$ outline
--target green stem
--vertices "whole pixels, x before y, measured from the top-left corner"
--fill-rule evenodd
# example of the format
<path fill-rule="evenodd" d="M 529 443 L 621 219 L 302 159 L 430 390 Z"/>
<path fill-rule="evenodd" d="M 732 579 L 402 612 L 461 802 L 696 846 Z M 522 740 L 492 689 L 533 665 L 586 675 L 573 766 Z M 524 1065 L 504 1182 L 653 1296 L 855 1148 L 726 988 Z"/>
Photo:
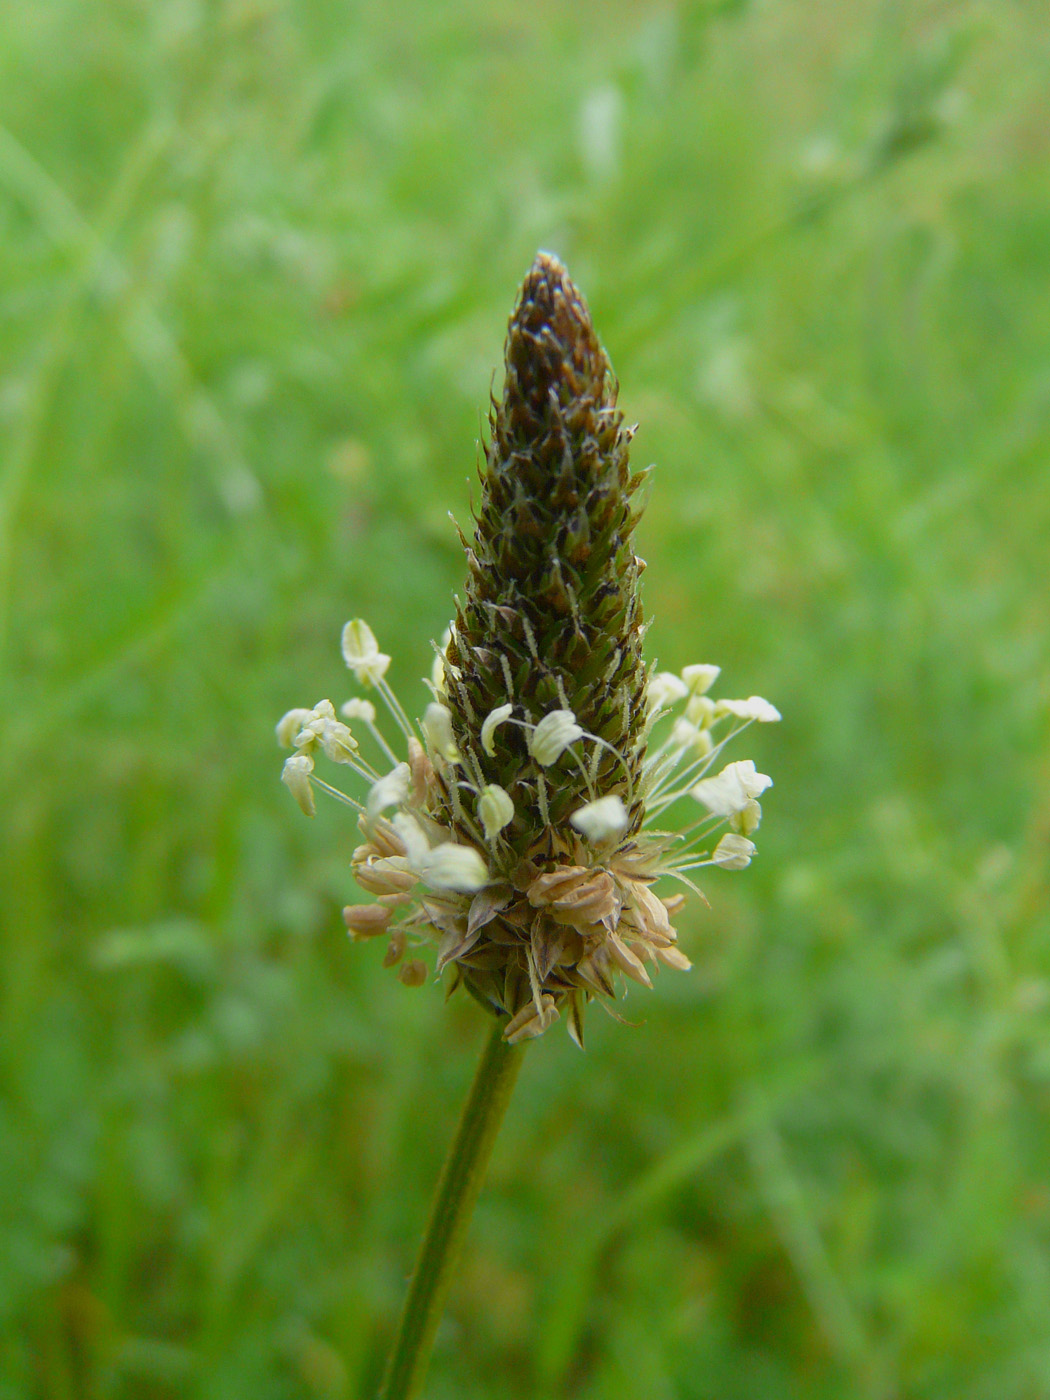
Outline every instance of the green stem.
<path fill-rule="evenodd" d="M 520 1068 L 525 1046 L 509 1046 L 503 1039 L 503 1019 L 496 1021 L 481 1059 L 451 1147 L 440 1178 L 381 1391 L 380 1400 L 410 1400 L 419 1394 L 450 1283 L 453 1269 L 481 1187 L 494 1144 Z"/>

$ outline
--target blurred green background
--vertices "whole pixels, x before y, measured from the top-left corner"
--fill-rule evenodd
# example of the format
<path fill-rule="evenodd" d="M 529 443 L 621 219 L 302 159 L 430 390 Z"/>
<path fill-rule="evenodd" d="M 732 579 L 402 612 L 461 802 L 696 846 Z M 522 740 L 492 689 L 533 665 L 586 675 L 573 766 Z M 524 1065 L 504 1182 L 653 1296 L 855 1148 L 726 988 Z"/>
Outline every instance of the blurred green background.
<path fill-rule="evenodd" d="M 430 1398 L 1033 1400 L 1050 1396 L 1050 649 L 1046 581 L 1050 539 L 1050 31 L 1042 5 L 1015 3 L 620 3 L 312 4 L 278 0 L 43 0 L 0 10 L 0 710 L 3 774 L 0 1168 L 0 1398 L 353 1397 L 373 1393 L 431 1191 L 484 1030 L 472 1002 L 404 988 L 340 928 L 355 830 L 331 802 L 307 823 L 281 786 L 272 724 L 287 707 L 350 694 L 337 632 L 362 614 L 395 657 L 391 678 L 415 710 L 464 565 L 447 511 L 467 521 L 478 437 L 515 291 L 538 246 L 559 252 L 587 295 L 639 431 L 633 460 L 659 464 L 641 538 L 652 653 L 665 666 L 721 662 L 724 694 L 767 694 L 786 718 L 734 750 L 774 775 L 757 861 L 744 876 L 715 872 L 681 932 L 696 967 L 623 1007 L 634 1028 L 592 1013 L 585 1056 L 557 1029 L 530 1051 L 435 1352 Z"/>

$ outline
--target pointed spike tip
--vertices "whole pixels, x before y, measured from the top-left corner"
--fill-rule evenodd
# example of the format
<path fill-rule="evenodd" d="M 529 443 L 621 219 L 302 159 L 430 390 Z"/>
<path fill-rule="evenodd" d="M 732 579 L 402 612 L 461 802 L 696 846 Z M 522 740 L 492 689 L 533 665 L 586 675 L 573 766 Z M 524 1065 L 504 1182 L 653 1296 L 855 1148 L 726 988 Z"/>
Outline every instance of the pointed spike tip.
<path fill-rule="evenodd" d="M 497 407 L 492 428 L 496 431 L 500 406 L 513 427 L 522 427 L 521 414 L 532 424 L 531 437 L 537 438 L 550 429 L 559 412 L 558 404 L 576 400 L 590 401 L 598 408 L 611 408 L 615 403 L 615 387 L 609 360 L 597 336 L 586 301 L 556 256 L 540 251 L 524 280 L 509 322 L 505 351 L 505 377 L 502 405 Z"/>
<path fill-rule="evenodd" d="M 585 299 L 570 277 L 565 265 L 554 255 L 541 250 L 537 254 L 520 288 L 517 305 L 511 319 L 511 327 L 519 326 L 536 334 L 546 325 L 562 335 L 567 323 L 576 323 L 593 337 L 594 333 L 590 315 Z"/>

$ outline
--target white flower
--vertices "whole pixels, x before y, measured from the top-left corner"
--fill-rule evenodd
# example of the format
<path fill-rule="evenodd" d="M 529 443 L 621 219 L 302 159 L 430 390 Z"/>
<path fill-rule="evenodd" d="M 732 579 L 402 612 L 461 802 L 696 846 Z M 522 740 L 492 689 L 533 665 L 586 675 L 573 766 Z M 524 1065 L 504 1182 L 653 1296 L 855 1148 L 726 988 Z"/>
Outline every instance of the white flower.
<path fill-rule="evenodd" d="M 681 673 L 683 681 L 694 696 L 702 696 L 708 691 L 720 674 L 721 668 L 716 665 L 706 665 L 697 664 L 684 667 Z"/>
<path fill-rule="evenodd" d="M 729 822 L 731 829 L 745 836 L 750 836 L 759 827 L 761 820 L 761 805 L 752 798 L 740 812 L 731 815 Z"/>
<path fill-rule="evenodd" d="M 779 711 L 769 702 L 759 696 L 752 696 L 744 700 L 721 700 L 717 702 L 716 709 L 719 714 L 731 714 L 739 718 L 754 720 L 763 723 L 780 721 L 782 717 Z"/>
<path fill-rule="evenodd" d="M 330 700 L 325 699 L 320 701 L 310 710 L 305 712 L 299 732 L 294 736 L 292 742 L 295 748 L 311 754 L 319 745 L 326 723 L 335 719 L 335 711 Z"/>
<path fill-rule="evenodd" d="M 311 711 L 305 712 L 305 717 L 299 730 L 292 742 L 300 753 L 313 754 L 319 746 L 333 762 L 349 763 L 358 748 L 357 743 L 348 727 L 336 719 L 331 700 L 321 700 Z M 281 722 L 282 726 L 289 717 L 285 716 Z"/>
<path fill-rule="evenodd" d="M 732 870 L 744 869 L 749 864 L 756 849 L 755 844 L 742 835 L 730 832 L 722 837 L 712 855 L 712 862 L 725 869 Z"/>
<path fill-rule="evenodd" d="M 691 695 L 687 702 L 685 711 L 686 717 L 689 721 L 703 728 L 708 728 L 716 717 L 716 704 L 708 695 Z"/>
<path fill-rule="evenodd" d="M 358 745 L 348 726 L 337 720 L 328 720 L 324 724 L 320 737 L 321 745 L 325 754 L 331 761 L 339 763 L 350 763 Z"/>
<path fill-rule="evenodd" d="M 649 678 L 647 690 L 648 705 L 651 710 L 663 709 L 689 694 L 686 684 L 672 672 L 657 672 Z"/>
<path fill-rule="evenodd" d="M 773 780 L 767 775 L 758 772 L 752 760 L 739 760 L 730 764 L 723 770 L 723 774 L 732 774 L 735 780 L 741 784 L 749 799 L 756 799 L 765 791 L 773 786 Z"/>
<path fill-rule="evenodd" d="M 420 822 L 410 814 L 398 812 L 393 819 L 393 825 L 405 848 L 407 862 L 414 872 L 420 872 L 430 854 L 430 844 Z"/>
<path fill-rule="evenodd" d="M 598 842 L 625 830 L 628 824 L 628 814 L 619 795 L 610 795 L 585 804 L 570 815 L 570 823 L 590 841 Z"/>
<path fill-rule="evenodd" d="M 443 704 L 432 702 L 427 706 L 422 723 L 423 733 L 431 749 L 450 762 L 458 762 L 459 754 L 453 735 L 450 710 Z"/>
<path fill-rule="evenodd" d="M 410 766 L 405 762 L 399 764 L 389 773 L 372 785 L 367 800 L 367 818 L 373 822 L 383 811 L 392 806 L 398 806 L 407 799 L 410 785 Z"/>
<path fill-rule="evenodd" d="M 571 744 L 583 737 L 585 731 L 577 724 L 575 714 L 569 709 L 553 710 L 539 722 L 529 736 L 529 750 L 536 762 L 543 767 L 553 764 Z"/>
<path fill-rule="evenodd" d="M 507 826 L 513 818 L 515 809 L 511 798 L 504 788 L 496 784 L 488 784 L 482 790 L 477 801 L 477 811 L 487 839 L 492 841 L 503 828 Z"/>
<path fill-rule="evenodd" d="M 451 625 L 445 632 L 440 644 L 439 652 L 435 655 L 431 670 L 431 687 L 436 696 L 445 697 L 447 692 L 446 672 L 452 669 L 446 661 L 447 651 L 452 639 L 453 631 Z"/>
<path fill-rule="evenodd" d="M 283 766 L 281 777 L 303 812 L 308 816 L 314 816 L 316 811 L 312 784 L 309 778 L 314 766 L 312 758 L 308 754 L 297 753 L 286 760 Z"/>
<path fill-rule="evenodd" d="M 360 683 L 370 686 L 375 685 L 385 674 L 390 664 L 390 656 L 379 652 L 377 640 L 368 625 L 362 619 L 355 619 L 348 622 L 343 629 L 341 642 L 343 655 L 347 665 Z"/>
<path fill-rule="evenodd" d="M 335 718 L 334 708 L 330 700 L 321 700 L 311 711 L 302 712 L 304 716 L 298 732 L 292 741 L 296 749 L 303 754 L 313 754 L 318 747 L 322 748 L 327 757 L 335 762 L 349 763 L 359 747 L 349 728 Z M 284 726 L 294 712 L 290 712 L 282 720 L 279 727 Z"/>
<path fill-rule="evenodd" d="M 751 801 L 772 785 L 772 779 L 756 771 L 753 761 L 743 760 L 729 764 L 715 777 L 701 780 L 691 790 L 692 796 L 708 808 L 712 814 L 722 817 L 728 817 L 744 810 Z"/>
<path fill-rule="evenodd" d="M 275 731 L 278 744 L 286 749 L 292 747 L 294 739 L 304 725 L 312 716 L 313 711 L 303 708 L 296 708 L 286 712 L 279 721 Z"/>
<path fill-rule="evenodd" d="M 687 718 L 679 718 L 672 727 L 671 742 L 674 747 L 684 750 L 691 749 L 699 756 L 704 757 L 712 751 L 713 745 L 709 731 L 705 728 L 699 728 Z"/>
<path fill-rule="evenodd" d="M 482 724 L 481 733 L 481 743 L 484 753 L 490 757 L 495 757 L 495 749 L 493 738 L 496 728 L 504 722 L 512 714 L 513 704 L 505 704 L 491 711 Z"/>
<path fill-rule="evenodd" d="M 443 698 L 447 696 L 446 683 L 446 668 L 443 656 L 435 654 L 432 664 L 430 680 L 432 691 L 435 695 Z"/>
<path fill-rule="evenodd" d="M 420 866 L 419 873 L 424 882 L 432 889 L 468 893 L 478 890 L 489 882 L 489 874 L 486 864 L 476 849 L 453 842 L 442 842 L 429 851 Z"/>
<path fill-rule="evenodd" d="M 346 720 L 360 719 L 369 724 L 375 724 L 376 714 L 375 706 L 367 699 L 353 698 L 343 704 L 340 708 L 340 712 Z"/>

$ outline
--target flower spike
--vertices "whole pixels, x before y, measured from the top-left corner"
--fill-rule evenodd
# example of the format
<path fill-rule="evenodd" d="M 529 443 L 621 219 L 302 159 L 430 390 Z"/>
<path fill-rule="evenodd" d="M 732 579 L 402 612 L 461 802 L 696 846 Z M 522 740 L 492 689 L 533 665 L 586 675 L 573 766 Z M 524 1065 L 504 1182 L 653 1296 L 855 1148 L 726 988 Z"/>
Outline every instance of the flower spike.
<path fill-rule="evenodd" d="M 315 786 L 337 794 L 312 771 L 319 757 L 348 766 L 368 784 L 365 805 L 355 802 L 364 839 L 352 855 L 356 881 L 376 903 L 347 906 L 344 917 L 352 938 L 387 937 L 386 962 L 407 986 L 426 981 L 425 963 L 404 957 L 408 946 L 430 938 L 437 946 L 436 963 L 500 1018 L 504 1039 L 512 1045 L 541 1035 L 563 1015 L 571 1037 L 582 1045 L 584 1005 L 615 995 L 624 978 L 648 988 L 653 968 L 689 969 L 671 921 L 684 898 L 654 892 L 665 876 L 696 890 L 686 873 L 702 867 L 741 870 L 753 859 L 761 796 L 773 783 L 747 759 L 714 770 L 729 739 L 748 724 L 776 722 L 781 714 L 765 699 L 717 700 L 710 693 L 721 672 L 715 664 L 686 665 L 680 672 L 648 670 L 641 654 L 645 628 L 632 534 L 639 512 L 628 454 L 634 431 L 617 407 L 617 384 L 582 296 L 557 258 L 540 252 L 524 282 L 508 326 L 502 396 L 493 406 L 465 590 L 426 682 L 433 698 L 416 728 L 385 678 L 391 662 L 362 618 L 347 623 L 342 634 L 343 658 L 360 685 L 377 693 L 401 734 L 392 742 L 382 735 L 372 701 L 357 696 L 341 706 L 342 719 L 361 725 L 362 748 L 327 700 L 310 710 L 290 710 L 277 725 L 278 742 L 294 750 L 281 775 L 304 811 L 312 815 Z M 654 828 L 656 818 L 681 801 L 692 813 L 679 836 Z"/>

